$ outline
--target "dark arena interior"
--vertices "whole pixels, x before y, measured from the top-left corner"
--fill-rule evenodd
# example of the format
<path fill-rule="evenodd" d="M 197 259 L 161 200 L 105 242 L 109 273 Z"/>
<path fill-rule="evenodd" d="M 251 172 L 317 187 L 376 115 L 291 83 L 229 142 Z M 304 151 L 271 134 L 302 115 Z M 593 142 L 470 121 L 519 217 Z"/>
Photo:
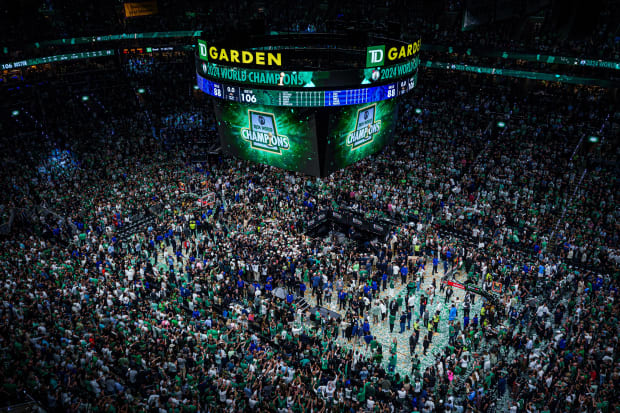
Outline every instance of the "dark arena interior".
<path fill-rule="evenodd" d="M 18 0 L 0 4 L 0 412 L 269 412 L 284 413 L 383 412 L 620 413 L 619 246 L 620 64 L 620 0 L 269 0 L 110 0 Z"/>

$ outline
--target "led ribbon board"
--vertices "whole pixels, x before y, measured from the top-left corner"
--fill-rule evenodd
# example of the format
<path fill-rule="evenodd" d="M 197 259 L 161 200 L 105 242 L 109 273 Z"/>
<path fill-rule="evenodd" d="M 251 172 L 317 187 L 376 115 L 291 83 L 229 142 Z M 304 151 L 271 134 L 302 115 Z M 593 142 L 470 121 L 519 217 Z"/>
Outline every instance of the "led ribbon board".
<path fill-rule="evenodd" d="M 470 56 L 477 56 L 500 57 L 504 59 L 521 60 L 554 64 L 582 66 L 618 70 L 620 70 L 620 62 L 616 61 L 605 61 L 605 60 L 571 56 L 559 56 L 542 54 L 524 53 L 509 51 L 477 49 L 473 49 L 464 47 L 426 44 L 421 44 L 419 47 L 421 51 L 434 51 L 452 53 L 465 53 Z M 151 39 L 174 38 L 189 37 L 196 38 L 202 36 L 203 32 L 200 30 L 187 30 L 185 31 L 177 31 L 130 33 L 114 34 L 98 36 L 87 36 L 72 38 L 66 38 L 36 42 L 30 46 L 38 48 L 53 45 L 73 45 L 102 42 L 119 41 L 133 39 Z M 368 51 L 378 48 L 385 50 L 385 46 L 369 46 Z M 372 66 L 372 62 L 367 62 L 367 66 Z M 194 43 L 190 48 L 196 47 Z"/>
<path fill-rule="evenodd" d="M 97 57 L 114 56 L 115 52 L 114 50 L 98 50 L 100 51 L 85 52 L 65 54 L 43 57 L 12 62 L 4 63 L 0 63 L 0 70 L 9 70 L 32 66 L 57 62 L 85 59 L 93 58 Z"/>
<path fill-rule="evenodd" d="M 403 77 L 410 76 L 417 72 L 419 64 L 419 56 L 414 58 L 388 66 L 357 69 L 309 71 L 305 70 L 294 71 L 288 70 L 266 70 L 227 66 L 196 59 L 196 68 L 199 75 L 210 80 L 248 85 L 293 88 L 327 88 L 364 85 L 387 83 Z"/>
<path fill-rule="evenodd" d="M 557 74 L 498 68 L 448 63 L 432 61 L 423 62 L 423 67 L 434 69 L 441 69 L 458 71 L 481 74 L 522 78 L 544 81 L 556 82 L 572 84 L 589 85 L 593 85 L 608 88 L 615 88 L 620 86 L 620 82 L 616 80 L 597 79 Z"/>
<path fill-rule="evenodd" d="M 254 88 L 216 82 L 197 75 L 197 84 L 200 90 L 215 98 L 242 103 L 272 106 L 297 107 L 324 107 L 343 106 L 372 103 L 390 99 L 403 95 L 414 89 L 417 83 L 417 71 L 413 76 L 391 84 L 361 88 L 356 88 L 337 90 L 286 90 Z"/>

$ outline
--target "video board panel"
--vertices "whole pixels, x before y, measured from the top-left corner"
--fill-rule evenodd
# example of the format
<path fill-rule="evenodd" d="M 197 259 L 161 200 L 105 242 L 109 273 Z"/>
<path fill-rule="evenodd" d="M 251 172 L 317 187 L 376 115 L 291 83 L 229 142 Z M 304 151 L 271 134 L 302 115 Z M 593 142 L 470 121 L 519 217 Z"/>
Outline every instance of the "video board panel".
<path fill-rule="evenodd" d="M 325 169 L 327 174 L 352 164 L 379 151 L 392 141 L 397 118 L 398 106 L 395 100 L 391 99 L 368 104 L 347 106 L 332 111 L 329 116 L 329 121 L 325 159 L 326 159 Z"/>
<path fill-rule="evenodd" d="M 251 161 L 269 165 L 288 170 L 297 171 L 316 176 L 320 176 L 320 167 L 315 122 L 315 114 L 312 109 L 302 108 L 288 108 L 240 103 L 234 100 L 215 100 L 214 102 L 220 140 L 223 150 L 231 155 Z"/>

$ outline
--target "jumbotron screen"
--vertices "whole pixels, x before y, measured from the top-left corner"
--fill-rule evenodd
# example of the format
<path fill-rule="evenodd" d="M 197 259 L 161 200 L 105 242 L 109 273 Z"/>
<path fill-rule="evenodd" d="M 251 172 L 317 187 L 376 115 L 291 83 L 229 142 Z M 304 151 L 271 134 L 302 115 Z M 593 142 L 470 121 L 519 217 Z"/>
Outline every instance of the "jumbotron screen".
<path fill-rule="evenodd" d="M 218 121 L 218 130 L 223 150 L 232 155 L 251 161 L 269 165 L 288 170 L 301 172 L 311 175 L 319 176 L 320 171 L 315 122 L 315 114 L 312 109 L 304 108 L 291 108 L 255 105 L 248 105 L 226 100 L 216 100 L 215 105 L 215 110 Z"/>
<path fill-rule="evenodd" d="M 281 35 L 217 40 L 199 40 L 195 62 L 198 88 L 213 98 L 221 145 L 224 152 L 246 160 L 315 176 L 325 176 L 378 152 L 393 140 L 400 97 L 411 92 L 417 85 L 420 40 L 409 42 L 388 39 L 368 34 L 363 42 L 357 35 L 345 34 L 334 37 L 327 34 L 300 35 L 296 34 Z"/>
<path fill-rule="evenodd" d="M 331 112 L 329 122 L 326 159 L 328 173 L 341 169 L 379 151 L 392 141 L 397 117 L 398 105 L 394 99 L 369 104 L 345 106 Z"/>

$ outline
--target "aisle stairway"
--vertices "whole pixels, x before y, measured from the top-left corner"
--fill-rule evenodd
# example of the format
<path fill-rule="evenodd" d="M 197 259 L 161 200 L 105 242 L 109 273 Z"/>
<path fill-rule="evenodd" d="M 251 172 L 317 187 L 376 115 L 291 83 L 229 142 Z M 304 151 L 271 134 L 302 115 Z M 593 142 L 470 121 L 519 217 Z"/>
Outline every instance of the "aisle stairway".
<path fill-rule="evenodd" d="M 132 217 L 131 221 L 120 227 L 117 232 L 118 239 L 121 241 L 130 239 L 134 234 L 141 232 L 145 230 L 150 226 L 155 226 L 156 219 L 154 215 L 148 214 L 143 214 L 136 216 Z"/>
<path fill-rule="evenodd" d="M 296 296 L 294 300 L 294 304 L 296 305 L 297 309 L 299 309 L 303 312 L 307 311 L 311 307 L 309 303 L 303 298 L 299 296 Z"/>

